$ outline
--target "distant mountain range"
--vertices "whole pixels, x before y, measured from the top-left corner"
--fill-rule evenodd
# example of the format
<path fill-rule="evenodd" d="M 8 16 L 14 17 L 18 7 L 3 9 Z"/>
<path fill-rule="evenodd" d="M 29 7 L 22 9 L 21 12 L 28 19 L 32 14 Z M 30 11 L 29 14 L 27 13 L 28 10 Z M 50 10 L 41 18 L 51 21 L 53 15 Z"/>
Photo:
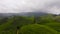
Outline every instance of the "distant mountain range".
<path fill-rule="evenodd" d="M 23 13 L 22 16 L 38 16 L 47 15 L 49 13 L 39 12 L 29 12 L 27 13 Z"/>
<path fill-rule="evenodd" d="M 47 15 L 49 13 L 39 12 L 23 12 L 21 13 L 0 13 L 0 17 L 4 17 L 15 16 L 38 16 Z"/>

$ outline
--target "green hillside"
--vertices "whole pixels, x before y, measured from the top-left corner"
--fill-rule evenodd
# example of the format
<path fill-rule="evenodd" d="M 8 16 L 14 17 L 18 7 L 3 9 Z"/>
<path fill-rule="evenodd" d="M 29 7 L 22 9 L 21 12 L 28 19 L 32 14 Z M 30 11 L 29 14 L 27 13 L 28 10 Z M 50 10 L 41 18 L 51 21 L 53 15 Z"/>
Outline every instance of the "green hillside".
<path fill-rule="evenodd" d="M 2 18 L 0 18 L 0 34 L 60 34 L 60 16 L 49 15 L 46 15 L 37 17 L 31 16 L 32 17 L 21 16 L 14 16 Z"/>

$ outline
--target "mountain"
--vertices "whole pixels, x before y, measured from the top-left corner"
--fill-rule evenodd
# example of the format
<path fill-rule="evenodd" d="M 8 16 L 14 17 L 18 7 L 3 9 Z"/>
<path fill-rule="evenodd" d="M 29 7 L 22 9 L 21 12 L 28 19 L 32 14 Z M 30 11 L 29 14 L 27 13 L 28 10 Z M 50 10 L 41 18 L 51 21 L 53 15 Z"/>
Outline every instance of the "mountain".
<path fill-rule="evenodd" d="M 29 16 L 38 16 L 47 15 L 47 13 L 41 12 L 31 12 L 26 14 Z"/>
<path fill-rule="evenodd" d="M 0 13 L 0 17 L 4 17 L 16 15 L 14 16 L 36 16 L 34 15 L 39 16 L 44 15 L 48 13 L 38 12 L 23 12 L 21 13 Z"/>
<path fill-rule="evenodd" d="M 39 12 L 26 12 L 28 13 L 23 13 L 20 15 L 25 16 L 38 16 L 47 15 L 49 13 Z"/>
<path fill-rule="evenodd" d="M 0 17 L 5 17 L 16 16 L 38 16 L 47 15 L 49 13 L 42 12 L 36 11 L 38 12 L 28 12 L 16 13 L 0 13 Z"/>

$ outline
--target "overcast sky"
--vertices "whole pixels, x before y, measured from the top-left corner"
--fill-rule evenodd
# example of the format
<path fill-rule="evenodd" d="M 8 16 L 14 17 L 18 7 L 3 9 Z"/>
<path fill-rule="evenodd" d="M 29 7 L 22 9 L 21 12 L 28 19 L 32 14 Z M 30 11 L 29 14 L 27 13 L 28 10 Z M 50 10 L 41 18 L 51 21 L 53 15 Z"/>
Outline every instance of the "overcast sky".
<path fill-rule="evenodd" d="M 37 10 L 41 11 L 42 10 L 44 12 L 50 13 L 59 14 L 60 12 L 60 0 L 0 0 L 0 13 L 15 13 L 24 12 L 28 12 L 39 11 Z"/>

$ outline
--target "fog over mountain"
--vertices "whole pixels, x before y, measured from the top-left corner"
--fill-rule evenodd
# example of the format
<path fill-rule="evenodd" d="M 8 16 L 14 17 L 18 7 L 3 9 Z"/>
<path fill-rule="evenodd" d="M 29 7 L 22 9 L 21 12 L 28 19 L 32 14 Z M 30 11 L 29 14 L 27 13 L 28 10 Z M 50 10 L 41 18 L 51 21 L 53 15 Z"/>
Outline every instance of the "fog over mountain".
<path fill-rule="evenodd" d="M 55 14 L 48 13 L 37 11 L 38 12 L 34 11 L 36 12 L 27 12 L 15 13 L 0 13 L 0 17 L 4 18 L 7 17 L 18 16 L 28 16 L 29 17 L 33 16 L 37 17 L 47 15 L 49 14 L 59 16 Z"/>
<path fill-rule="evenodd" d="M 37 13 L 37 11 L 43 12 L 56 14 L 60 14 L 60 0 L 0 0 L 0 13 L 15 13 L 28 12 L 32 12 L 36 11 Z M 42 10 L 43 11 L 41 11 L 41 10 Z"/>

